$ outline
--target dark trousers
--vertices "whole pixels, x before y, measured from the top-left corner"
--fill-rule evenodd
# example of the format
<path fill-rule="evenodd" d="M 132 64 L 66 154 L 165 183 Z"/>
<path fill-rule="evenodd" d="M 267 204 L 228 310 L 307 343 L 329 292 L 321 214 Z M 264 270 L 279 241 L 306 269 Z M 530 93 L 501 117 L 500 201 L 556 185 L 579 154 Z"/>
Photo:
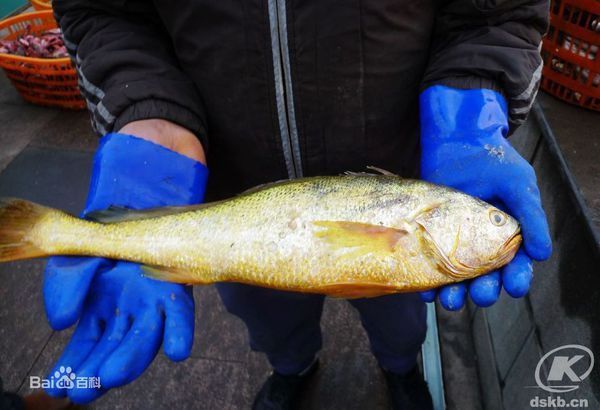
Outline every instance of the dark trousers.
<path fill-rule="evenodd" d="M 324 296 L 280 291 L 235 283 L 219 283 L 217 288 L 228 311 L 243 320 L 248 329 L 251 349 L 265 353 L 274 369 L 283 374 L 297 374 L 311 364 L 322 345 L 320 321 L 324 300 Z M 403 374 L 414 367 L 417 356 L 426 334 L 426 309 L 418 294 L 396 294 L 374 298 L 349 300 L 350 304 L 359 311 L 362 323 L 369 337 L 372 352 L 382 367 L 393 372 Z"/>

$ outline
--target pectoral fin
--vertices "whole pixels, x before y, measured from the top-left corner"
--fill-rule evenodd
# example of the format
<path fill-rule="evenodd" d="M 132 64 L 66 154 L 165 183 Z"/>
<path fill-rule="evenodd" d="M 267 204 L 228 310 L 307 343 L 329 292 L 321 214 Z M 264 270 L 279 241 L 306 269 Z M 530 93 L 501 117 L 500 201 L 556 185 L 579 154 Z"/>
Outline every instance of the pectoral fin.
<path fill-rule="evenodd" d="M 353 255 L 358 255 L 370 253 L 387 252 L 393 252 L 396 245 L 401 238 L 409 232 L 407 230 L 356 222 L 338 221 L 314 221 L 313 224 L 322 229 L 316 232 L 315 235 L 323 240 L 335 249 L 342 249 L 346 248 L 351 250 Z"/>

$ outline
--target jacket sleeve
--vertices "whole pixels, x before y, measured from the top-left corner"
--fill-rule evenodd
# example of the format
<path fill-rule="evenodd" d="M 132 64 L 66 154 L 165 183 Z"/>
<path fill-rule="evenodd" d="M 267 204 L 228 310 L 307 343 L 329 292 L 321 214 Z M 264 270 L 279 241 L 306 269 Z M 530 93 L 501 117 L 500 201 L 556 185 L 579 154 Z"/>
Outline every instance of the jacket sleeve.
<path fill-rule="evenodd" d="M 170 120 L 194 132 L 207 149 L 205 113 L 201 99 L 193 83 L 179 66 L 169 36 L 161 22 L 151 1 L 137 0 L 54 0 L 53 5 L 56 19 L 62 29 L 68 51 L 75 62 L 79 77 L 79 83 L 90 112 L 94 129 L 101 135 L 118 130 L 127 123 L 137 120 L 156 118 Z"/>
<path fill-rule="evenodd" d="M 542 35 L 547 31 L 548 22 L 549 0 L 448 0 L 443 3 L 438 11 L 429 64 L 423 79 L 422 89 L 438 84 L 458 88 L 490 88 L 503 94 L 508 100 L 511 132 L 526 119 L 536 95 L 539 86 L 543 64 L 540 53 Z"/>

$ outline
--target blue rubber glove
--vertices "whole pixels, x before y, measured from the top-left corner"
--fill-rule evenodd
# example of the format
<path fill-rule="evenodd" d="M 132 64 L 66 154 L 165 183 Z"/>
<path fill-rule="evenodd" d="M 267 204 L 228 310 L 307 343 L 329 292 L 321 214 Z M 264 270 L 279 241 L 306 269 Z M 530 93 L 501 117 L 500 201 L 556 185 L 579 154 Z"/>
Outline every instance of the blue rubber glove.
<path fill-rule="evenodd" d="M 99 258 L 73 257 L 53 257 L 48 261 L 44 281 L 44 296 L 48 320 L 53 329 L 61 330 L 71 326 L 79 320 L 76 330 L 48 378 L 60 379 L 63 374 L 73 372 L 76 376 L 74 388 L 53 388 L 46 391 L 54 397 L 68 396 L 75 403 L 87 403 L 97 398 L 109 389 L 129 383 L 139 376 L 150 364 L 163 343 L 165 353 L 171 360 L 178 361 L 188 357 L 192 346 L 194 331 L 194 303 L 191 287 L 156 281 L 143 276 L 138 264 Z M 143 139 L 121 134 L 109 134 L 102 139 L 95 156 L 90 190 L 83 216 L 93 211 L 105 209 L 112 205 L 139 209 L 163 206 L 192 204 L 202 202 L 207 178 L 207 168 L 198 162 Z M 101 388 L 77 388 L 77 381 L 98 377 Z"/>
<path fill-rule="evenodd" d="M 440 302 L 447 310 L 458 310 L 464 305 L 467 291 L 475 304 L 484 307 L 492 305 L 498 299 L 502 286 L 512 297 L 522 297 L 527 293 L 532 279 L 532 260 L 544 260 L 550 257 L 552 246 L 545 214 L 542 208 L 534 170 L 514 149 L 505 138 L 508 132 L 507 105 L 503 96 L 491 90 L 460 90 L 442 86 L 434 86 L 425 90 L 420 97 L 421 133 L 421 178 L 435 183 L 450 186 L 486 201 L 514 216 L 520 222 L 523 239 L 523 245 L 511 262 L 500 270 L 484 275 L 473 280 L 422 293 L 423 301 L 432 302 L 438 292 Z"/>

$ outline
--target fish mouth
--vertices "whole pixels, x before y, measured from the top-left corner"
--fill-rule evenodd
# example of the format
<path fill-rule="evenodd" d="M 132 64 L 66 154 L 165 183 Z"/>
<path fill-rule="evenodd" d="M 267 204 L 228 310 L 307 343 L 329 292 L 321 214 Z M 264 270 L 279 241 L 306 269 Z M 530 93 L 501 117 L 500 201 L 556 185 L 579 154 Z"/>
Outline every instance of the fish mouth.
<path fill-rule="evenodd" d="M 498 266 L 502 266 L 506 264 L 511 261 L 514 256 L 522 243 L 522 239 L 520 227 L 518 227 L 513 234 L 504 244 L 499 250 L 496 255 L 496 259 L 499 261 Z"/>
<path fill-rule="evenodd" d="M 471 278 L 479 273 L 491 271 L 507 264 L 512 260 L 522 242 L 522 237 L 520 233 L 520 227 L 517 227 L 514 233 L 509 237 L 498 251 L 495 256 L 490 262 L 478 267 L 471 266 L 462 262 L 454 257 L 454 251 L 449 255 L 445 254 L 442 249 L 425 228 L 425 235 L 433 245 L 433 250 L 439 257 L 439 266 L 446 274 L 455 279 L 462 280 Z"/>
<path fill-rule="evenodd" d="M 522 243 L 522 237 L 520 233 L 520 227 L 517 227 L 515 231 L 505 242 L 496 253 L 495 257 L 491 259 L 489 263 L 483 265 L 477 268 L 465 264 L 452 258 L 451 259 L 455 266 L 459 266 L 464 272 L 469 272 L 470 275 L 483 272 L 488 272 L 506 265 L 511 261 Z"/>

